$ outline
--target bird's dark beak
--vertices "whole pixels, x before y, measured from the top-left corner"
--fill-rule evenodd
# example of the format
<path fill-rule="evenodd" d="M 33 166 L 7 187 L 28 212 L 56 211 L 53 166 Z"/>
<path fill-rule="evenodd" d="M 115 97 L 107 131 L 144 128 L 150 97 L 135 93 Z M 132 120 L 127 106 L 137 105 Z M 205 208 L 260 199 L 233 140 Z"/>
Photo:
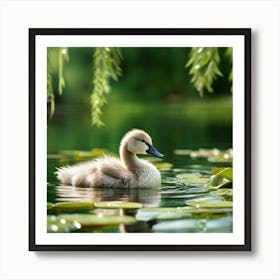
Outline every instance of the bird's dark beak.
<path fill-rule="evenodd" d="M 152 155 L 156 157 L 162 158 L 165 156 L 163 155 L 157 151 L 154 147 L 148 144 L 149 149 L 146 151 L 147 153 Z"/>

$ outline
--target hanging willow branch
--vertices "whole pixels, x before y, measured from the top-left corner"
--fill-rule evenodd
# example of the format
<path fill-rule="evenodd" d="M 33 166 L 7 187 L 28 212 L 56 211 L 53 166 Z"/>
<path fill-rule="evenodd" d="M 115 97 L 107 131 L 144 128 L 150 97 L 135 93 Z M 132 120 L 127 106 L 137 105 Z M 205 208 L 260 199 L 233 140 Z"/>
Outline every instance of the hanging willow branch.
<path fill-rule="evenodd" d="M 58 71 L 58 83 L 57 88 L 60 95 L 63 93 L 63 89 L 65 86 L 65 81 L 63 75 L 63 69 L 64 61 L 69 61 L 68 48 L 48 48 L 47 51 L 47 102 L 50 103 L 50 116 L 52 117 L 54 113 L 55 109 L 55 97 L 53 83 L 53 72 Z M 52 67 L 55 69 L 51 69 L 51 64 L 52 60 L 58 62 Z"/>
<path fill-rule="evenodd" d="M 233 53 L 233 49 L 232 47 L 228 47 L 226 50 L 225 55 L 231 62 L 231 68 L 228 78 L 228 80 L 231 84 L 231 91 L 232 93 L 232 89 L 233 75 L 232 59 Z"/>
<path fill-rule="evenodd" d="M 218 67 L 220 61 L 220 57 L 218 52 L 218 48 L 214 47 L 193 47 L 190 54 L 190 58 L 185 67 L 191 67 L 189 72 L 192 76 L 191 82 L 195 87 L 199 93 L 200 96 L 203 96 L 205 89 L 209 92 L 214 92 L 212 87 L 213 83 L 217 76 L 223 76 L 221 72 Z"/>
<path fill-rule="evenodd" d="M 59 94 L 61 95 L 65 86 L 65 81 L 63 75 L 63 67 L 64 61 L 69 61 L 68 48 L 58 48 L 58 78 L 59 76 L 58 82 L 58 86 Z"/>
<path fill-rule="evenodd" d="M 52 80 L 52 75 L 49 73 L 47 73 L 47 102 L 50 103 L 50 116 L 52 117 L 54 113 L 55 109 L 55 97 L 53 89 Z"/>
<path fill-rule="evenodd" d="M 53 52 L 51 48 L 47 48 L 47 102 L 50 103 L 50 116 L 52 117 L 54 113 L 55 107 L 55 97 L 53 87 L 52 74 L 50 69 L 51 57 L 53 54 Z"/>
<path fill-rule="evenodd" d="M 105 95 L 109 93 L 110 89 L 110 79 L 117 81 L 122 72 L 120 66 L 122 56 L 120 48 L 98 47 L 95 51 L 93 55 L 93 91 L 90 98 L 91 108 L 92 125 L 96 125 L 98 127 L 105 126 L 101 119 L 102 113 L 102 107 L 108 102 Z"/>

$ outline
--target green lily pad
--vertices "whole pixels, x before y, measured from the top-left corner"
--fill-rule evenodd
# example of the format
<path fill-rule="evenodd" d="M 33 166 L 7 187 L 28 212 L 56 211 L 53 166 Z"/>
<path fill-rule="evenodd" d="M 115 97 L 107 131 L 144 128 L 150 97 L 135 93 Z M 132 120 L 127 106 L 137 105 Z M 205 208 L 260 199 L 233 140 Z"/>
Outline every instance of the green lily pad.
<path fill-rule="evenodd" d="M 137 210 L 136 219 L 140 221 L 148 221 L 158 219 L 175 219 L 189 217 L 191 216 L 193 211 L 196 211 L 196 209 L 191 207 L 167 207 L 163 208 L 145 208 Z"/>
<path fill-rule="evenodd" d="M 195 217 L 217 217 L 227 215 L 232 212 L 232 208 L 206 208 L 193 207 L 197 209 L 196 210 L 195 212 L 194 210 L 192 216 Z"/>
<path fill-rule="evenodd" d="M 205 158 L 218 156 L 221 152 L 222 151 L 216 148 L 213 149 L 200 149 L 197 151 L 192 151 L 190 155 L 191 157 L 196 158 Z"/>
<path fill-rule="evenodd" d="M 76 161 L 83 161 L 92 159 L 93 156 L 92 156 L 91 152 L 87 151 L 74 151 L 73 158 Z"/>
<path fill-rule="evenodd" d="M 214 191 L 211 191 L 210 193 L 211 195 L 226 196 L 233 196 L 233 190 L 231 189 L 225 188 L 221 188 Z"/>
<path fill-rule="evenodd" d="M 208 161 L 213 162 L 226 162 L 224 163 L 232 162 L 233 158 L 232 149 L 228 149 L 230 150 L 223 151 L 222 150 L 219 154 L 211 156 L 208 157 Z"/>
<path fill-rule="evenodd" d="M 163 221 L 154 225 L 153 224 L 152 230 L 153 232 L 160 233 L 182 233 L 187 232 L 191 233 L 200 232 L 205 232 L 206 224 L 206 219 L 179 219 L 181 220 L 167 221 Z"/>
<path fill-rule="evenodd" d="M 210 187 L 219 186 L 223 183 L 224 179 L 224 178 L 217 175 L 212 175 L 210 178 L 208 184 L 207 182 L 207 186 L 212 186 Z"/>
<path fill-rule="evenodd" d="M 99 148 L 95 148 L 90 151 L 82 150 L 61 150 L 60 153 L 61 156 L 68 156 L 72 157 L 75 161 L 83 161 L 92 159 L 92 158 L 101 156 L 108 153 L 109 152 L 105 149 Z"/>
<path fill-rule="evenodd" d="M 153 162 L 153 163 L 157 168 L 157 169 L 161 170 L 165 170 L 166 171 L 171 170 L 171 169 L 173 166 L 174 165 L 168 162 Z"/>
<path fill-rule="evenodd" d="M 193 207 L 202 208 L 232 208 L 233 204 L 231 201 L 219 200 L 206 200 L 198 201 L 194 200 L 189 202 L 188 201 L 188 205 Z"/>
<path fill-rule="evenodd" d="M 201 202 L 199 201 L 219 200 L 221 201 L 224 200 L 223 196 L 211 195 L 207 194 L 209 195 L 203 195 L 196 198 L 189 198 L 189 199 L 187 198 L 185 202 L 187 203 L 185 204 L 189 205 L 190 202 L 194 201 L 199 202 L 197 201 Z"/>
<path fill-rule="evenodd" d="M 71 222 L 66 222 L 66 220 L 64 219 L 60 219 L 55 216 L 47 216 L 47 232 L 50 233 L 65 233 L 73 231 L 79 229 Z"/>
<path fill-rule="evenodd" d="M 211 174 L 215 175 L 223 170 L 227 168 L 228 167 L 217 167 L 212 169 L 211 170 Z"/>
<path fill-rule="evenodd" d="M 106 154 L 109 152 L 105 149 L 101 148 L 95 148 L 91 150 L 90 153 L 92 157 L 98 157 Z"/>
<path fill-rule="evenodd" d="M 174 154 L 179 155 L 184 155 L 182 156 L 186 155 L 190 155 L 193 151 L 188 149 L 175 149 L 174 152 Z"/>
<path fill-rule="evenodd" d="M 152 228 L 153 232 L 167 232 L 171 233 L 186 232 L 192 233 L 199 232 L 217 232 L 225 233 L 232 232 L 232 217 L 228 216 L 223 217 L 206 219 L 202 218 L 203 219 L 185 219 L 170 221 L 163 221 L 154 225 Z"/>
<path fill-rule="evenodd" d="M 211 176 L 209 181 L 206 185 L 209 189 L 213 189 L 226 188 L 232 188 L 232 182 L 224 178 L 219 176 L 220 175 L 215 175 Z"/>
<path fill-rule="evenodd" d="M 196 151 L 192 151 L 189 155 L 193 158 L 206 158 L 211 162 L 232 162 L 233 155 L 232 153 L 232 149 L 225 150 L 223 151 L 219 149 L 215 148 L 213 149 L 200 149 Z"/>
<path fill-rule="evenodd" d="M 109 226 L 123 224 L 132 224 L 136 222 L 135 218 L 130 216 L 122 215 L 124 216 L 116 215 L 104 215 L 100 213 L 101 214 L 94 215 L 96 214 L 69 214 L 59 215 L 58 218 L 61 219 L 65 219 L 67 223 L 68 222 L 71 222 L 77 224 L 77 223 L 81 225 L 82 226 L 88 227 L 101 226 Z"/>
<path fill-rule="evenodd" d="M 196 173 L 183 173 L 185 174 L 180 174 L 176 176 L 179 180 L 181 182 L 185 184 L 185 185 L 198 186 L 202 186 L 206 184 L 209 180 L 209 177 L 207 176 L 201 176 Z"/>
<path fill-rule="evenodd" d="M 232 162 L 232 159 L 228 159 L 217 157 L 209 157 L 208 160 L 209 162 L 218 163 L 228 163 Z"/>
<path fill-rule="evenodd" d="M 141 221 L 161 220 L 182 219 L 193 217 L 198 217 L 203 216 L 207 217 L 217 215 L 215 216 L 219 216 L 224 215 L 229 213 L 229 209 L 227 208 L 202 208 L 186 206 L 184 207 L 175 207 L 153 208 L 143 208 L 138 210 L 136 216 L 135 215 L 136 220 Z"/>
<path fill-rule="evenodd" d="M 94 208 L 94 203 L 92 202 L 86 202 L 83 201 L 79 202 L 59 202 L 53 205 L 53 209 L 60 210 L 90 210 Z"/>
<path fill-rule="evenodd" d="M 101 202 L 95 202 L 95 207 L 97 208 L 114 209 L 137 209 L 142 207 L 142 204 L 140 203 L 135 202 L 119 201 L 103 201 Z"/>
<path fill-rule="evenodd" d="M 49 210 L 53 208 L 53 203 L 47 202 L 47 210 Z"/>
<path fill-rule="evenodd" d="M 225 178 L 230 181 L 233 181 L 233 169 L 228 167 L 224 168 L 215 168 L 211 170 L 211 173 L 217 176 L 219 176 Z"/>
<path fill-rule="evenodd" d="M 212 169 L 211 172 L 213 174 L 210 178 L 209 182 L 207 183 L 207 187 L 217 189 L 222 187 L 225 188 L 232 187 L 233 172 L 232 168 L 214 168 L 216 169 Z"/>

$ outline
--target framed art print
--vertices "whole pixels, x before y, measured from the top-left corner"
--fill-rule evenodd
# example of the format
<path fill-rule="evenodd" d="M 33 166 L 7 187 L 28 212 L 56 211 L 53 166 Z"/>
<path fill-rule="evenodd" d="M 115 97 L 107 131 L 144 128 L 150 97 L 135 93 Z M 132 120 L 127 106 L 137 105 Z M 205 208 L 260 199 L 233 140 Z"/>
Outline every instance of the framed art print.
<path fill-rule="evenodd" d="M 251 49 L 251 29 L 29 29 L 29 84 L 30 88 L 29 105 L 29 180 L 29 249 L 33 251 L 60 250 L 166 250 L 251 251 Z"/>

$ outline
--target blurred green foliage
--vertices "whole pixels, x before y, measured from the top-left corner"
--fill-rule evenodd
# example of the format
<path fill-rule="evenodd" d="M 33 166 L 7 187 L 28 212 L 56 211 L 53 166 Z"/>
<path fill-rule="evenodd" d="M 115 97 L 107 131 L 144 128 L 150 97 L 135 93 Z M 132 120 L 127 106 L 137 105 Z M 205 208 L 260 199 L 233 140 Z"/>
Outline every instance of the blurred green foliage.
<path fill-rule="evenodd" d="M 104 96 L 110 92 L 110 79 L 117 81 L 122 72 L 120 65 L 121 60 L 122 56 L 120 48 L 110 48 L 108 47 L 104 48 L 100 47 L 96 48 L 93 57 L 93 91 L 90 98 L 91 108 L 92 124 L 99 127 L 105 125 L 101 120 L 102 108 L 107 101 L 106 96 Z"/>
<path fill-rule="evenodd" d="M 220 70 L 218 64 L 219 66 L 220 58 L 218 48 L 208 47 L 196 47 L 191 49 L 191 53 L 190 58 L 186 66 L 191 68 L 189 72 L 192 76 L 191 81 L 202 97 L 206 88 L 209 93 L 214 91 L 212 86 L 213 82 L 216 78 L 218 76 L 222 77 L 223 75 Z"/>
<path fill-rule="evenodd" d="M 152 48 L 148 47 L 142 48 L 74 48 L 60 47 L 58 48 L 48 48 L 47 90 L 50 116 L 54 115 L 55 104 L 74 104 L 83 106 L 84 110 L 91 112 L 91 123 L 98 126 L 103 126 L 101 117 L 105 103 L 121 99 L 125 102 L 141 101 L 146 102 L 163 102 L 174 103 L 198 98 L 197 92 L 206 99 L 230 94 L 232 89 L 232 48 L 226 48 Z M 108 92 L 114 93 L 107 98 Z M 211 97 L 208 93 L 216 93 Z M 118 83 L 111 83 L 119 79 Z"/>

